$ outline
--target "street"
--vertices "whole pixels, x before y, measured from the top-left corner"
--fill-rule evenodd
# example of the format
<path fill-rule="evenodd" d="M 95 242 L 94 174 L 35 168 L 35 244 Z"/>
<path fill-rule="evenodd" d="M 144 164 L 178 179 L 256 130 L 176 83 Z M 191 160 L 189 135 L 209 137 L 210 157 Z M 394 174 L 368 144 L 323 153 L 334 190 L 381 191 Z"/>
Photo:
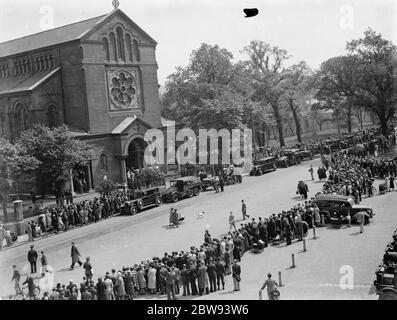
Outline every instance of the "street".
<path fill-rule="evenodd" d="M 213 191 L 204 192 L 197 197 L 181 201 L 175 204 L 165 204 L 158 208 L 150 209 L 135 216 L 119 216 L 34 242 L 35 248 L 39 254 L 42 249 L 46 253 L 49 263 L 55 270 L 55 283 L 67 283 L 70 279 L 79 284 L 84 274 L 82 267 L 69 271 L 71 261 L 70 254 L 71 241 L 75 241 L 83 260 L 90 255 L 94 271 L 94 280 L 112 268 L 119 269 L 156 256 L 162 257 L 165 252 L 188 250 L 192 245 L 198 246 L 204 241 L 204 231 L 207 227 L 213 238 L 228 231 L 228 213 L 232 209 L 238 224 L 242 218 L 240 205 L 243 198 L 247 205 L 247 213 L 252 217 L 264 217 L 287 210 L 300 200 L 295 193 L 298 180 L 305 180 L 309 187 L 309 197 L 321 190 L 323 184 L 318 181 L 311 182 L 308 170 L 311 164 L 317 169 L 321 161 L 317 158 L 311 161 L 256 177 L 244 177 L 243 183 L 225 187 L 225 192 L 217 194 Z M 247 252 L 241 260 L 242 275 L 241 291 L 234 293 L 231 275 L 227 277 L 225 290 L 195 298 L 220 300 L 235 299 L 258 299 L 258 292 L 268 272 L 272 272 L 274 280 L 278 281 L 278 272 L 281 271 L 284 286 L 280 288 L 281 299 L 378 299 L 371 288 L 374 278 L 374 271 L 381 261 L 384 249 L 397 225 L 397 192 L 391 192 L 386 195 L 363 200 L 363 204 L 368 204 L 372 206 L 376 215 L 373 222 L 366 226 L 363 234 L 359 234 L 359 227 L 354 225 L 350 228 L 333 229 L 328 226 L 316 229 L 317 239 L 313 239 L 313 233 L 310 229 L 307 239 L 308 252 L 302 252 L 302 242 L 295 243 L 288 247 L 284 244 L 276 247 L 270 246 L 258 255 Z M 24 275 L 28 272 L 27 254 L 30 242 L 16 247 L 0 251 L 0 296 L 4 297 L 13 293 L 12 274 L 12 265 L 16 264 Z M 176 208 L 186 217 L 185 221 L 178 229 L 168 229 L 169 211 L 171 207 Z M 347 270 L 353 270 L 353 289 L 343 289 L 339 283 Z M 291 253 L 295 254 L 296 268 L 291 268 Z M 205 211 L 204 218 L 198 218 L 199 211 Z"/>

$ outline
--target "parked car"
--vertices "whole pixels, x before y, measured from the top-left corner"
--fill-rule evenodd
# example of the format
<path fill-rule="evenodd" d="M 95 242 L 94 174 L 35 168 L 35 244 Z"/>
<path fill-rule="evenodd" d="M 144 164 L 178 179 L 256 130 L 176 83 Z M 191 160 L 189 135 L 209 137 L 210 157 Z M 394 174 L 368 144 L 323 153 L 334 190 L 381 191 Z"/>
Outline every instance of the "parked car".
<path fill-rule="evenodd" d="M 386 248 L 382 263 L 377 269 L 375 273 L 376 275 L 376 279 L 374 282 L 375 287 L 379 296 L 379 300 L 397 300 L 397 229 L 393 236 L 393 241 L 387 244 Z"/>
<path fill-rule="evenodd" d="M 186 197 L 190 198 L 194 196 L 198 196 L 202 188 L 202 184 L 199 178 L 191 176 L 186 177 L 182 177 L 171 181 L 171 186 L 164 191 L 163 196 L 163 201 L 168 202 L 176 202 Z"/>
<path fill-rule="evenodd" d="M 285 155 L 288 159 L 288 161 L 289 165 L 295 165 L 300 163 L 301 162 L 300 158 L 299 151 L 298 149 L 288 149 L 284 151 L 284 157 Z"/>
<path fill-rule="evenodd" d="M 306 159 L 308 159 L 312 160 L 313 158 L 313 154 L 311 150 L 307 150 L 301 149 L 296 152 L 296 153 L 300 159 L 302 161 Z"/>
<path fill-rule="evenodd" d="M 284 168 L 289 167 L 289 160 L 287 156 L 282 156 L 277 158 L 277 167 L 279 167 Z"/>
<path fill-rule="evenodd" d="M 320 210 L 320 214 L 323 214 L 325 217 L 325 221 L 334 224 L 341 224 L 347 222 L 346 216 L 350 213 L 352 223 L 357 223 L 357 220 L 355 216 L 358 212 L 363 211 L 369 215 L 365 219 L 365 224 L 369 223 L 369 219 L 374 217 L 374 213 L 371 207 L 364 205 L 359 205 L 355 204 L 353 199 L 349 196 L 335 195 L 324 194 L 326 195 L 317 195 L 314 199 L 315 204 L 317 205 Z"/>
<path fill-rule="evenodd" d="M 216 185 L 220 185 L 219 179 L 220 178 L 216 176 L 214 177 L 207 177 L 202 180 L 202 189 L 203 191 L 207 191 L 209 189 L 214 187 L 214 183 Z"/>
<path fill-rule="evenodd" d="M 254 165 L 250 172 L 250 176 L 255 176 L 264 174 L 266 172 L 271 171 L 275 171 L 277 168 L 276 162 L 276 158 L 274 157 L 267 157 L 254 161 Z"/>
<path fill-rule="evenodd" d="M 133 215 L 147 208 L 155 206 L 160 206 L 162 203 L 162 194 L 159 187 L 151 188 L 148 189 L 135 191 L 130 194 L 130 200 L 125 203 L 121 206 L 121 214 L 128 214 Z"/>

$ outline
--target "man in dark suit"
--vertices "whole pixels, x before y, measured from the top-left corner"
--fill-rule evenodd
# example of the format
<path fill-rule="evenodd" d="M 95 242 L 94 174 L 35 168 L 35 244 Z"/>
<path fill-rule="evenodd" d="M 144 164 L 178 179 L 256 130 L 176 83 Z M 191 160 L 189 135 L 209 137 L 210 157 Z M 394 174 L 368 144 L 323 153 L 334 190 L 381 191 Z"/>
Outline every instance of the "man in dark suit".
<path fill-rule="evenodd" d="M 232 267 L 232 274 L 234 286 L 234 291 L 238 291 L 240 290 L 241 272 L 241 268 L 240 266 L 237 262 L 237 260 L 234 260 L 234 263 Z"/>
<path fill-rule="evenodd" d="M 192 295 L 197 295 L 198 293 L 196 282 L 197 276 L 197 269 L 193 263 L 191 263 L 189 269 L 189 279 L 191 287 L 192 293 Z"/>
<path fill-rule="evenodd" d="M 182 269 L 181 272 L 181 278 L 183 289 L 183 296 L 189 296 L 190 294 L 189 277 L 189 271 L 186 267 L 186 264 L 184 264 Z"/>
<path fill-rule="evenodd" d="M 72 262 L 71 266 L 71 270 L 73 270 L 75 263 L 78 263 L 80 267 L 83 264 L 80 259 L 81 255 L 77 247 L 76 247 L 74 242 L 72 242 L 71 253 Z"/>
<path fill-rule="evenodd" d="M 31 269 L 31 273 L 33 274 L 37 272 L 37 263 L 38 255 L 37 251 L 34 250 L 34 246 L 32 245 L 31 244 L 30 249 L 28 252 L 28 260 L 30 264 Z"/>
<path fill-rule="evenodd" d="M 216 271 L 216 267 L 211 257 L 207 266 L 207 270 L 209 279 L 210 287 L 210 292 L 216 292 L 216 275 L 217 275 Z"/>
<path fill-rule="evenodd" d="M 220 283 L 222 283 L 222 290 L 224 290 L 225 282 L 224 278 L 225 274 L 225 268 L 220 258 L 217 258 L 217 261 L 215 265 L 216 269 L 216 273 L 218 290 L 220 290 Z"/>

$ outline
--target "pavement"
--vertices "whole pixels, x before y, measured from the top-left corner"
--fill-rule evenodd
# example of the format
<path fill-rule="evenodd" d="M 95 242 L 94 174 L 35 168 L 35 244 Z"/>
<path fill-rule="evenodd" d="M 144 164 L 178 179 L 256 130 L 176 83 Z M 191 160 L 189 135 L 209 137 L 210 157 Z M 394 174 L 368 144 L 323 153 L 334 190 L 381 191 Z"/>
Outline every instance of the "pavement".
<path fill-rule="evenodd" d="M 112 268 L 122 268 L 156 256 L 162 257 L 165 252 L 188 250 L 191 245 L 199 246 L 204 241 L 204 230 L 208 229 L 213 237 L 220 235 L 228 230 L 228 220 L 229 210 L 233 211 L 237 220 L 242 219 L 240 205 L 243 198 L 247 205 L 247 212 L 253 217 L 264 217 L 290 208 L 300 200 L 295 194 L 297 181 L 310 177 L 308 170 L 311 164 L 316 168 L 321 161 L 317 158 L 295 166 L 277 170 L 259 177 L 244 177 L 243 184 L 227 186 L 224 193 L 206 192 L 197 197 L 145 211 L 135 216 L 119 216 L 51 237 L 38 240 L 34 242 L 37 251 L 44 250 L 50 264 L 54 270 L 54 282 L 66 283 L 71 278 L 78 284 L 85 272 L 79 266 L 70 272 L 70 245 L 73 240 L 84 257 L 90 256 L 94 270 L 94 279 Z M 193 299 L 212 299 L 217 300 L 240 299 L 258 299 L 258 291 L 267 273 L 271 272 L 277 280 L 279 271 L 281 271 L 284 285 L 280 290 L 282 299 L 377 299 L 371 287 L 374 279 L 374 271 L 381 261 L 385 246 L 391 240 L 391 236 L 397 225 L 397 216 L 395 212 L 397 205 L 397 191 L 383 196 L 378 196 L 362 201 L 374 208 L 376 215 L 373 223 L 367 226 L 364 233 L 360 234 L 357 226 L 336 230 L 325 227 L 317 229 L 317 239 L 313 240 L 310 232 L 307 241 L 308 252 L 302 252 L 302 243 L 295 243 L 287 248 L 283 243 L 280 247 L 268 247 L 260 254 L 245 253 L 241 262 L 242 272 L 241 292 L 232 291 L 232 277 L 227 277 L 225 290 Z M 23 274 L 28 272 L 27 254 L 29 243 L 0 252 L 0 296 L 12 295 L 13 287 L 10 281 L 12 273 L 11 265 L 16 263 Z M 185 221 L 178 229 L 169 229 L 168 224 L 170 207 L 177 208 L 186 217 Z M 322 189 L 322 182 L 305 180 L 309 187 L 309 197 Z M 291 253 L 295 253 L 296 267 L 291 269 Z M 197 214 L 201 211 L 205 211 L 204 217 L 200 219 Z M 147 295 L 143 299 L 160 298 Z"/>

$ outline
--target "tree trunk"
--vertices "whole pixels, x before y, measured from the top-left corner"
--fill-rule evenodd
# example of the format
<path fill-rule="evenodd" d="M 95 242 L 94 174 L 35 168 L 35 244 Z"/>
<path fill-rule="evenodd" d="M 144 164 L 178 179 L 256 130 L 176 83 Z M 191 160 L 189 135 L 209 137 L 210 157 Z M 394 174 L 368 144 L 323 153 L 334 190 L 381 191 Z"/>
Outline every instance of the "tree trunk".
<path fill-rule="evenodd" d="M 340 116 L 336 116 L 336 121 L 338 133 L 339 136 L 341 134 L 340 130 L 339 117 Z"/>
<path fill-rule="evenodd" d="M 347 110 L 347 128 L 349 133 L 351 133 L 352 129 L 352 108 L 350 104 L 349 103 Z"/>
<path fill-rule="evenodd" d="M 277 104 L 276 103 L 272 103 L 274 104 L 271 104 L 275 118 L 277 126 L 279 138 L 279 142 L 281 147 L 285 146 L 284 134 L 283 129 L 282 119 L 281 117 L 279 108 Z"/>
<path fill-rule="evenodd" d="M 7 201 L 3 201 L 2 203 L 3 217 L 3 222 L 6 223 L 7 223 L 8 219 L 7 205 L 8 205 Z"/>
<path fill-rule="evenodd" d="M 297 113 L 297 108 L 296 110 L 293 104 L 293 100 L 291 98 L 290 103 L 290 107 L 293 114 L 294 120 L 295 122 L 296 134 L 298 142 L 300 143 L 302 142 L 301 131 L 301 127 L 299 119 Z"/>

